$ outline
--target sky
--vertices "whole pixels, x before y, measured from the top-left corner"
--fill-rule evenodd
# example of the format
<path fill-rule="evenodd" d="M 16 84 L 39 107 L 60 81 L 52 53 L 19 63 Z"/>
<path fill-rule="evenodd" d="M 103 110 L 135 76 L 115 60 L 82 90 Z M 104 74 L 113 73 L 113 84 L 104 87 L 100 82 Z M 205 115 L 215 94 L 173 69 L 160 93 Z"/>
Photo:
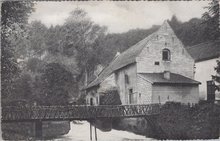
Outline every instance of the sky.
<path fill-rule="evenodd" d="M 125 32 L 131 29 L 141 28 L 144 29 L 150 28 L 153 25 L 161 25 L 164 20 L 171 19 L 172 15 L 176 15 L 179 20 L 183 22 L 187 21 L 192 18 L 199 18 L 207 10 L 203 8 L 208 5 L 208 1 L 165 1 L 167 2 L 162 1 L 158 2 L 154 1 L 138 1 L 140 2 L 132 1 L 117 2 L 109 1 L 91 1 L 87 2 L 79 1 L 64 1 L 62 2 L 36 2 L 35 8 L 35 12 L 30 16 L 29 22 L 36 20 L 40 21 L 48 27 L 52 25 L 62 25 L 65 21 L 71 11 L 78 7 L 84 9 L 88 14 L 92 21 L 102 26 L 107 26 L 109 33 L 120 33 Z"/>

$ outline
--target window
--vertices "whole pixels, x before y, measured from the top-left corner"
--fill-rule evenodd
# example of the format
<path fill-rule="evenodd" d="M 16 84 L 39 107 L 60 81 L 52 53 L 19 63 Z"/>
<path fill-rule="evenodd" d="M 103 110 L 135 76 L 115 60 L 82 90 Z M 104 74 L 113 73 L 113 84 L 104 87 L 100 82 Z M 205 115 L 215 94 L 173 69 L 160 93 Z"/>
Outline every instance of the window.
<path fill-rule="evenodd" d="M 129 84 L 129 78 L 127 74 L 125 74 L 125 83 L 128 84 Z"/>
<path fill-rule="evenodd" d="M 133 89 L 129 89 L 129 104 L 134 104 L 135 102 L 135 98 L 133 93 Z"/>
<path fill-rule="evenodd" d="M 156 60 L 155 65 L 159 65 L 159 62 L 157 61 Z"/>
<path fill-rule="evenodd" d="M 162 59 L 165 61 L 170 61 L 171 57 L 170 58 L 171 54 L 170 56 L 170 50 L 168 49 L 163 49 L 162 54 Z"/>

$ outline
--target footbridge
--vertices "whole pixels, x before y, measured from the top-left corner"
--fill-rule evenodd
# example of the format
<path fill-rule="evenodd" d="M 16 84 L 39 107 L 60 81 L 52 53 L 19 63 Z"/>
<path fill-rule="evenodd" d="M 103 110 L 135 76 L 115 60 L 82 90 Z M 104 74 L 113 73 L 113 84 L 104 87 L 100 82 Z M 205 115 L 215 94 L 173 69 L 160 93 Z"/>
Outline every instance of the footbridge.
<path fill-rule="evenodd" d="M 30 121 L 39 120 L 43 121 L 50 120 L 54 121 L 59 120 L 86 120 L 104 118 L 119 118 L 140 117 L 144 117 L 152 115 L 156 115 L 160 113 L 160 104 L 149 104 L 147 105 L 108 105 L 90 106 L 82 105 L 60 106 L 32 106 L 28 107 L 24 106 L 20 107 L 12 106 L 3 106 L 2 109 L 2 122 L 11 122 Z"/>

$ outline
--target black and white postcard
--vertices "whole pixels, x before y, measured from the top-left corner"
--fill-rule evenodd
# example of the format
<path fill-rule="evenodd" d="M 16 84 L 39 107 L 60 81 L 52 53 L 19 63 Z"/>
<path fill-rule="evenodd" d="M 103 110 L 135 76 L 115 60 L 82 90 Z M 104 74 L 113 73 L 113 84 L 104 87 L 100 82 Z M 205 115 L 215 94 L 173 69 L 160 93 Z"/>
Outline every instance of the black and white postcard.
<path fill-rule="evenodd" d="M 98 1 L 43 1 L 1 0 L 1 7 L 1 140 L 54 141 L 130 141 L 175 140 L 220 140 L 220 23 L 219 0 L 189 1 Z"/>

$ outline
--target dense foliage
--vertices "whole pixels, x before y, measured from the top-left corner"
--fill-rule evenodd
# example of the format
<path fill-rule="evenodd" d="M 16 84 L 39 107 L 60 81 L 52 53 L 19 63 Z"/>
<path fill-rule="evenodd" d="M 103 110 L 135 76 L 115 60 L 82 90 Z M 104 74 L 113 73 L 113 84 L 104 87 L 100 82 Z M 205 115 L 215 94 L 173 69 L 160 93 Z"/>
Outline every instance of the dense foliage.
<path fill-rule="evenodd" d="M 18 2 L 6 1 L 2 3 L 1 15 L 1 48 L 2 53 L 1 58 L 1 78 L 2 98 L 6 98 L 9 94 L 13 94 L 13 90 L 15 89 L 13 84 L 18 76 L 19 74 L 19 70 L 15 56 L 17 48 L 16 47 L 20 42 L 22 40 L 27 37 L 26 36 L 26 27 L 28 23 L 28 18 L 31 12 L 33 12 L 33 3 L 31 2 Z"/>
<path fill-rule="evenodd" d="M 38 102 L 38 104 L 45 105 L 63 105 L 68 104 L 68 99 L 72 97 L 69 94 L 71 93 L 71 89 L 72 87 L 76 87 L 76 83 L 72 74 L 64 68 L 64 67 L 57 63 L 51 63 L 46 65 L 41 76 L 36 80 L 34 85 L 34 89 L 37 90 L 33 96 L 34 96 L 32 100 L 34 100 Z"/>
<path fill-rule="evenodd" d="M 216 72 L 216 75 L 212 75 L 212 78 L 215 83 L 216 89 L 218 91 L 220 91 L 220 62 L 218 59 L 217 62 L 217 66 L 214 68 Z"/>
<path fill-rule="evenodd" d="M 208 3 L 210 4 L 206 7 L 204 7 L 208 10 L 203 14 L 203 19 L 207 25 L 207 32 L 211 39 L 215 39 L 219 38 L 220 34 L 220 24 L 219 26 L 220 9 L 219 11 L 220 7 L 219 0 L 212 0 Z"/>

